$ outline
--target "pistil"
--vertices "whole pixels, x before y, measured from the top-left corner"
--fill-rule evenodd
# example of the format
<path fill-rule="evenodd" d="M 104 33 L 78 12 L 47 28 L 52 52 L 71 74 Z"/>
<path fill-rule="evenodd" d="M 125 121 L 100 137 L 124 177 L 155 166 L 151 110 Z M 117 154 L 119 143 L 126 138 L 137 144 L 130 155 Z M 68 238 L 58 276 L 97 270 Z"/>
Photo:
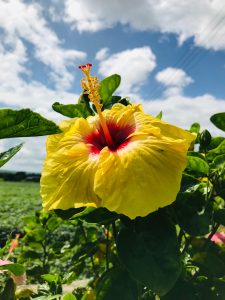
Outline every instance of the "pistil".
<path fill-rule="evenodd" d="M 82 71 L 86 77 L 81 79 L 81 84 L 84 91 L 84 93 L 88 94 L 90 101 L 95 105 L 97 113 L 99 117 L 100 123 L 107 143 L 110 148 L 113 148 L 114 144 L 111 136 L 105 119 L 101 110 L 102 106 L 100 102 L 100 98 L 99 91 L 98 93 L 99 87 L 98 78 L 95 76 L 91 76 L 90 73 L 90 69 L 92 65 L 93 64 L 88 64 L 80 66 L 79 67 Z"/>

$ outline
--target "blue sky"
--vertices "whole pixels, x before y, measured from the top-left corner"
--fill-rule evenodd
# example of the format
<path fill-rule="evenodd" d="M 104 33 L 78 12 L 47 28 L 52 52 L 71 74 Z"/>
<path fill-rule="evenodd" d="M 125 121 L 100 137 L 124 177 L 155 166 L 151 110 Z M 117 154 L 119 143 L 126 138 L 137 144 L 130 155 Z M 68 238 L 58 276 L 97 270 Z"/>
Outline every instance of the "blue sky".
<path fill-rule="evenodd" d="M 64 103 L 74 103 L 81 91 L 79 83 L 81 76 L 78 65 L 88 62 L 93 64 L 93 74 L 98 75 L 100 79 L 114 73 L 122 74 L 122 83 L 118 93 L 130 97 L 132 102 L 141 102 L 146 112 L 155 115 L 162 110 L 164 120 L 187 129 L 194 121 L 199 121 L 203 127 L 212 130 L 215 135 L 224 134 L 210 124 L 209 117 L 216 112 L 225 111 L 225 7 L 220 0 L 156 0 L 117 0 L 111 1 L 95 0 L 56 0 L 40 1 L 9 0 L 0 2 L 0 107 L 22 108 L 29 107 L 56 122 L 63 120 L 61 116 L 51 110 L 51 104 L 56 101 Z M 45 138 L 32 138 L 30 139 L 19 139 L 3 140 L 0 145 L 1 152 L 21 141 L 26 141 L 25 148 L 3 169 L 33 171 L 40 172 L 45 154 Z"/>

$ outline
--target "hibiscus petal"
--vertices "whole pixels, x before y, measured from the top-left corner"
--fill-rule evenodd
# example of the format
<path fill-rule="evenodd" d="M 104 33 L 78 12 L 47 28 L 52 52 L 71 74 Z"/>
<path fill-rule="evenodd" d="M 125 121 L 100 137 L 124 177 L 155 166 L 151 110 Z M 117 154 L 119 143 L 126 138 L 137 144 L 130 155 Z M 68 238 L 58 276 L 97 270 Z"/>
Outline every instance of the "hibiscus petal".
<path fill-rule="evenodd" d="M 138 141 L 136 140 L 130 143 L 125 149 L 113 153 L 106 148 L 102 151 L 100 159 L 100 167 L 96 174 L 94 184 L 94 190 L 98 197 L 102 199 L 102 205 L 111 211 L 115 211 L 126 215 L 133 219 L 138 216 L 144 216 L 163 207 L 172 203 L 175 199 L 180 187 L 182 172 L 186 165 L 186 149 L 187 151 L 186 141 L 178 140 L 174 140 L 168 141 L 164 139 L 160 140 L 152 135 L 146 138 Z"/>
<path fill-rule="evenodd" d="M 80 118 L 72 121 L 73 126 L 67 127 L 68 130 L 61 134 L 54 136 L 48 136 L 47 147 L 48 154 L 44 164 L 41 181 L 41 193 L 43 201 L 43 205 L 45 209 L 49 210 L 58 208 L 62 209 L 75 208 L 85 206 L 95 206 L 99 204 L 99 200 L 93 191 L 93 184 L 95 171 L 97 167 L 97 163 L 96 158 L 90 155 L 90 146 L 84 142 L 83 137 L 94 129 L 92 127 L 85 119 Z"/>

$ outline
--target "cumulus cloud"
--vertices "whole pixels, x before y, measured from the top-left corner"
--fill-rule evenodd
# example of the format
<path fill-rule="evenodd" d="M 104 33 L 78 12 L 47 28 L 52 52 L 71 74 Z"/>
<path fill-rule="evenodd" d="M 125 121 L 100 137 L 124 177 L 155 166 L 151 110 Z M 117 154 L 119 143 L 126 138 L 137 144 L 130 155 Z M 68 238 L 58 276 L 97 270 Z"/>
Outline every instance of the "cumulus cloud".
<path fill-rule="evenodd" d="M 146 112 L 152 115 L 157 115 L 161 111 L 163 111 L 163 120 L 175 125 L 188 129 L 192 123 L 197 122 L 201 123 L 202 129 L 208 128 L 214 135 L 225 135 L 222 131 L 216 128 L 209 120 L 212 115 L 216 113 L 220 112 L 224 110 L 224 103 L 225 99 L 218 99 L 211 95 L 207 94 L 196 97 L 188 97 L 181 95 L 177 94 L 176 96 L 170 96 L 166 98 L 146 101 L 142 103 L 144 107 Z"/>
<path fill-rule="evenodd" d="M 106 59 L 109 54 L 109 48 L 105 47 L 103 48 L 101 48 L 96 54 L 95 59 L 100 61 Z"/>
<path fill-rule="evenodd" d="M 169 67 L 161 71 L 156 74 L 156 80 L 166 86 L 173 86 L 182 87 L 182 88 L 188 85 L 193 82 L 193 79 L 185 73 L 182 69 L 172 68 L 173 67 Z"/>
<path fill-rule="evenodd" d="M 134 29 L 143 31 L 148 30 L 155 31 L 159 31 L 163 33 L 173 33 L 177 35 L 180 43 L 193 36 L 196 45 L 215 50 L 225 49 L 225 28 L 224 24 L 225 14 L 224 5 L 223 1 L 217 0 L 162 0 L 124 0 L 122 1 L 118 0 L 110 1 L 98 0 L 94 1 L 90 0 L 65 0 L 64 13 L 64 21 L 69 22 L 73 28 L 79 31 L 87 31 L 94 32 L 103 29 L 112 27 L 119 23 L 123 25 L 127 25 Z"/>
<path fill-rule="evenodd" d="M 0 1 L 0 59 L 1 63 L 0 68 L 0 106 L 18 109 L 28 107 L 57 123 L 65 117 L 59 115 L 51 110 L 51 104 L 56 101 L 63 103 L 72 103 L 76 102 L 78 96 L 65 91 L 65 87 L 69 87 L 74 78 L 70 73 L 68 67 L 77 60 L 83 60 L 87 55 L 83 52 L 64 48 L 54 31 L 50 28 L 45 19 L 41 7 L 37 4 L 25 4 L 25 2 L 20 0 L 9 0 L 7 1 Z M 31 171 L 32 172 L 40 172 L 45 154 L 45 138 L 41 137 L 32 138 L 10 139 L 1 140 L 1 152 L 5 151 L 9 148 L 24 140 L 25 144 L 21 151 L 8 163 L 2 169 Z M 49 87 L 43 83 L 32 80 L 33 71 L 29 66 L 29 61 L 33 61 L 34 57 L 48 67 L 46 71 L 55 83 L 54 89 Z M 33 47 L 31 52 L 27 46 L 29 42 Z M 29 81 L 24 80 L 24 75 L 28 76 Z"/>
<path fill-rule="evenodd" d="M 83 60 L 86 56 L 85 52 L 69 49 L 65 49 L 55 33 L 55 32 L 50 29 L 45 18 L 44 18 L 41 6 L 36 3 L 28 4 L 25 3 L 21 0 L 0 1 L 0 29 L 2 29 L 1 39 L 2 41 L 3 49 L 0 50 L 4 52 L 4 48 L 8 49 L 18 47 L 18 42 L 21 49 L 24 47 L 24 40 L 34 46 L 34 54 L 35 58 L 44 64 L 49 68 L 51 78 L 56 84 L 57 88 L 68 88 L 72 82 L 74 78 L 68 70 L 68 67 L 73 64 L 77 60 Z M 21 66 L 22 59 L 19 63 Z"/>
<path fill-rule="evenodd" d="M 116 73 L 120 74 L 122 78 L 121 87 L 120 85 L 119 91 L 127 95 L 133 92 L 137 92 L 147 79 L 150 73 L 156 66 L 156 58 L 151 49 L 147 46 L 145 47 L 135 48 L 126 50 L 113 54 L 109 56 L 104 60 L 100 60 L 99 67 L 99 73 L 104 76 L 108 76 Z"/>

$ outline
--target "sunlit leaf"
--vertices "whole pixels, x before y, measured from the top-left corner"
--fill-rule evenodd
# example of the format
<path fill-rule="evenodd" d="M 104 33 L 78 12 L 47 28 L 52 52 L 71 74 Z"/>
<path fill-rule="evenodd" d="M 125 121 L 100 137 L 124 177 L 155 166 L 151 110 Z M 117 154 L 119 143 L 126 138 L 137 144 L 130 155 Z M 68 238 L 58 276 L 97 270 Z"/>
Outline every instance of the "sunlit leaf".
<path fill-rule="evenodd" d="M 17 137 L 40 136 L 52 134 L 59 133 L 61 132 L 55 123 L 42 117 L 41 115 L 28 109 L 17 110 L 7 109 L 2 109 L 0 112 L 0 139 L 7 138 Z"/>
<path fill-rule="evenodd" d="M 193 123 L 190 128 L 189 131 L 195 133 L 199 133 L 200 129 L 200 124 L 198 123 Z"/>
<path fill-rule="evenodd" d="M 24 274 L 25 272 L 25 268 L 21 265 L 16 263 L 12 263 L 10 264 L 4 265 L 0 265 L 0 270 L 8 270 L 14 274 L 14 275 L 19 276 Z"/>
<path fill-rule="evenodd" d="M 116 74 L 114 74 L 104 79 L 100 82 L 99 91 L 99 93 L 104 104 L 105 105 L 106 105 L 110 102 L 112 98 L 112 94 L 113 94 L 120 84 L 121 79 L 120 75 Z"/>
<path fill-rule="evenodd" d="M 209 170 L 209 166 L 206 161 L 205 161 L 199 157 L 193 156 L 188 156 L 188 160 L 187 169 L 193 171 L 198 172 L 204 174 L 208 174 Z"/>
<path fill-rule="evenodd" d="M 7 162 L 22 148 L 23 144 L 24 143 L 22 143 L 18 145 L 14 147 L 13 147 L 8 150 L 4 152 L 0 153 L 0 167 L 1 167 Z"/>
<path fill-rule="evenodd" d="M 71 293 L 67 293 L 67 294 L 63 296 L 62 300 L 77 300 L 77 298 Z"/>
<path fill-rule="evenodd" d="M 60 102 L 55 102 L 52 106 L 53 109 L 57 112 L 63 115 L 71 118 L 80 117 L 86 118 L 87 117 L 90 115 L 89 111 L 88 111 L 86 106 L 85 103 L 73 104 L 68 104 L 66 105 L 58 103 Z"/>

